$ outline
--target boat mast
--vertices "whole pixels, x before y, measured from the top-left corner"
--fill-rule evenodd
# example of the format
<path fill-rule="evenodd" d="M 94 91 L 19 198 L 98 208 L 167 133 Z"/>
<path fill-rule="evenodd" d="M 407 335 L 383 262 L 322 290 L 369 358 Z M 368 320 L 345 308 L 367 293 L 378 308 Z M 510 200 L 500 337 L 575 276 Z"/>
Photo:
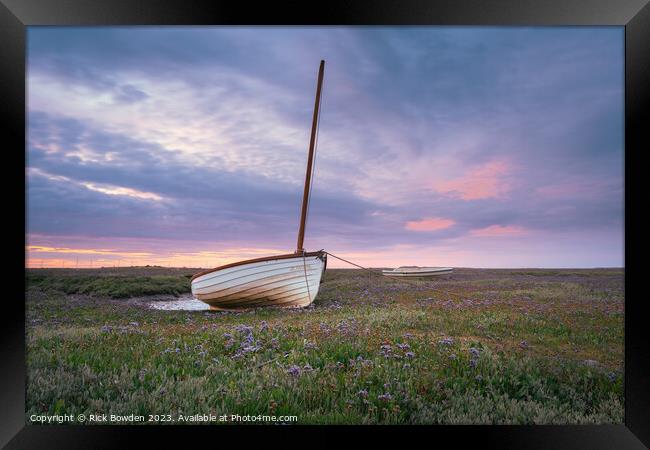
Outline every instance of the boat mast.
<path fill-rule="evenodd" d="M 312 171 L 314 149 L 318 122 L 318 118 L 321 96 L 321 90 L 323 78 L 324 66 L 325 61 L 321 59 L 318 75 L 317 87 L 315 101 L 309 150 L 306 173 L 305 183 L 303 197 L 299 231 L 298 236 L 296 253 L 303 253 L 304 251 L 303 245 L 307 210 Z"/>

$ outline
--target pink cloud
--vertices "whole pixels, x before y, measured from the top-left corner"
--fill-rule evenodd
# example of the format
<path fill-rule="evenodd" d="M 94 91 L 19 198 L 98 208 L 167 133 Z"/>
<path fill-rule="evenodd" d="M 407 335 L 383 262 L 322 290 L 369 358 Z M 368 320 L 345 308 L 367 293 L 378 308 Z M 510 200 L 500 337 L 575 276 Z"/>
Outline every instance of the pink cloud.
<path fill-rule="evenodd" d="M 442 218 L 427 218 L 417 221 L 410 221 L 405 224 L 405 228 L 409 230 L 416 231 L 435 231 L 447 228 L 457 223 L 454 220 Z"/>
<path fill-rule="evenodd" d="M 474 236 L 485 237 L 517 236 L 527 234 L 528 230 L 523 227 L 519 226 L 510 226 L 492 225 L 487 227 L 479 229 L 474 229 L 470 231 L 470 235 Z"/>
<path fill-rule="evenodd" d="M 594 196 L 605 191 L 607 187 L 605 184 L 594 181 L 574 181 L 543 186 L 536 189 L 536 192 L 543 197 L 555 199 L 558 198 L 564 198 L 583 197 Z"/>
<path fill-rule="evenodd" d="M 472 168 L 464 176 L 434 184 L 433 189 L 439 192 L 451 194 L 465 200 L 472 200 L 492 198 L 499 198 L 509 192 L 511 188 L 510 183 L 503 178 L 511 172 L 511 167 L 506 161 L 494 161 Z"/>

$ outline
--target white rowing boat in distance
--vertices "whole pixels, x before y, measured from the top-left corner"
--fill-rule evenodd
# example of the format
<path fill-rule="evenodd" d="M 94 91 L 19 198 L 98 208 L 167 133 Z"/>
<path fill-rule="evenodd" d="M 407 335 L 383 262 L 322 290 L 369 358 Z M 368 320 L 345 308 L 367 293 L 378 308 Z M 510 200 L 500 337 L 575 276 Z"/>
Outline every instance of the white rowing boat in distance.
<path fill-rule="evenodd" d="M 210 309 L 236 309 L 265 306 L 304 307 L 312 303 L 318 292 L 322 275 L 326 268 L 327 256 L 326 251 L 307 252 L 303 247 L 306 220 L 312 171 L 324 68 L 324 61 L 320 61 L 315 102 L 300 223 L 296 253 L 270 256 L 231 263 L 197 273 L 191 279 L 191 289 L 194 297 L 210 305 Z"/>
<path fill-rule="evenodd" d="M 402 266 L 394 269 L 382 270 L 382 275 L 390 277 L 429 277 L 450 274 L 453 272 L 453 268 L 445 267 L 428 267 L 406 266 Z"/>

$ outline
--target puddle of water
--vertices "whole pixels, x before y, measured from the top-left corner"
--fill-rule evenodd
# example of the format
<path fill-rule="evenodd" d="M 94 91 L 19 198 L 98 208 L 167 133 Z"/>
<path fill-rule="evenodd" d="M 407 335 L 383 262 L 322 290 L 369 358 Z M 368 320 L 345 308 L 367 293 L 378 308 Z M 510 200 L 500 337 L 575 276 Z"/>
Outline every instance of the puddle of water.
<path fill-rule="evenodd" d="M 181 297 L 175 300 L 163 301 L 153 301 L 149 303 L 149 307 L 154 309 L 165 310 L 190 310 L 194 311 L 199 310 L 209 310 L 209 305 L 203 302 L 192 297 Z"/>

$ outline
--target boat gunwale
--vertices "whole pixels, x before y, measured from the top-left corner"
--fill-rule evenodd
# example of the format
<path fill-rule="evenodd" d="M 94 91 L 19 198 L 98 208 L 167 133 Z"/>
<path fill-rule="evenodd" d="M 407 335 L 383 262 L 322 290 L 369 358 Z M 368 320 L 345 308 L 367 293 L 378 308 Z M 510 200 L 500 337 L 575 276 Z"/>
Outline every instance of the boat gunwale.
<path fill-rule="evenodd" d="M 228 268 L 254 263 L 274 260 L 279 259 L 285 259 L 307 257 L 316 256 L 321 257 L 326 253 L 322 250 L 312 252 L 308 252 L 285 254 L 272 256 L 262 257 L 241 261 L 231 263 L 216 267 L 217 268 L 208 269 L 197 273 L 191 277 L 190 282 L 197 278 L 204 275 Z"/>

